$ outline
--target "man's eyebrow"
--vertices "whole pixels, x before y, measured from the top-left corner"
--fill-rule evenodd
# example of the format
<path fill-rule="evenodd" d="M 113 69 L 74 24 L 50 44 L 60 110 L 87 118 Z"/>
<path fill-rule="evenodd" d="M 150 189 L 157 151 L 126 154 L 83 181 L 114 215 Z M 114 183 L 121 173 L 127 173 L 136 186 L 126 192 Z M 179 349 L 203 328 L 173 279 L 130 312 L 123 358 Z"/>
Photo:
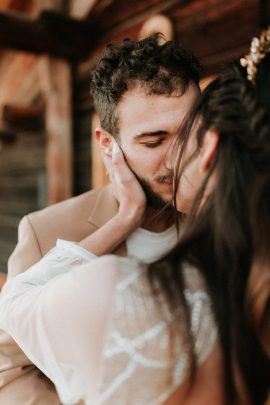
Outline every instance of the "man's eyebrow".
<path fill-rule="evenodd" d="M 138 139 L 150 136 L 165 136 L 169 133 L 167 131 L 163 131 L 161 130 L 159 131 L 149 131 L 143 132 L 134 136 L 134 139 Z"/>

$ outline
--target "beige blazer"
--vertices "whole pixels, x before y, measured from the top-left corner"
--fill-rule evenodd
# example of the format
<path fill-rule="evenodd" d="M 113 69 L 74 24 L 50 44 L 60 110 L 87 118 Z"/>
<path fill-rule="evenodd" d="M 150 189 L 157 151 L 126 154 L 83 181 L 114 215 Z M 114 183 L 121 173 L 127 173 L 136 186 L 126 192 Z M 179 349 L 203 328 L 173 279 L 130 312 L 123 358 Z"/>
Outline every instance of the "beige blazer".
<path fill-rule="evenodd" d="M 8 262 L 8 280 L 12 277 L 23 272 L 42 258 L 42 256 L 55 245 L 57 238 L 74 241 L 79 241 L 99 228 L 116 214 L 118 206 L 112 192 L 111 185 L 101 189 L 91 191 L 26 216 L 22 220 L 19 226 L 18 243 Z M 31 362 L 20 349 L 13 339 L 0 330 L 0 404 L 11 405 L 61 405 L 58 398 L 53 385 Z M 126 245 L 122 243 L 113 253 L 120 255 L 126 255 Z"/>

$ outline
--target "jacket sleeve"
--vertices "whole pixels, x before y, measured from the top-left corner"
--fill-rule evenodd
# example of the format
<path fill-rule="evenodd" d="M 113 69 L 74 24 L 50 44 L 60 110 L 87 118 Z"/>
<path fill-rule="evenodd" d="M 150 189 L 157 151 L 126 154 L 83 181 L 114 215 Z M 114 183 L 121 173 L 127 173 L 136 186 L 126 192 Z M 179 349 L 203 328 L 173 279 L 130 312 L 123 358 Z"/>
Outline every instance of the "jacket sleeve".
<path fill-rule="evenodd" d="M 9 279 L 23 272 L 28 269 L 32 265 L 40 260 L 42 256 L 38 241 L 30 220 L 29 216 L 25 216 L 21 221 L 19 225 L 18 234 L 18 242 L 12 254 L 9 259 L 8 264 L 8 279 Z"/>
<path fill-rule="evenodd" d="M 54 405 L 60 405 L 60 401 L 58 396 L 52 383 L 35 367 L 27 356 L 23 352 L 10 335 L 0 328 L 0 404 L 16 405 L 19 404 L 27 405 L 25 404 Z M 1 291 L 1 295 L 10 282 L 16 279 L 16 275 L 22 274 L 34 263 L 40 260 L 41 255 L 37 239 L 30 222 L 30 220 L 26 215 L 22 220 L 19 226 L 19 232 L 18 243 L 14 251 L 9 260 L 8 267 L 8 280 Z M 23 325 L 25 321 L 23 317 L 19 322 Z"/>
<path fill-rule="evenodd" d="M 118 267 L 115 257 L 109 256 L 96 259 L 78 249 L 74 254 L 71 248 L 57 247 L 53 249 L 38 262 L 22 274 L 15 277 L 4 287 L 0 302 L 0 327 L 14 339 L 33 363 L 54 383 L 63 404 L 76 404 L 80 399 L 91 400 L 97 395 L 102 359 L 102 351 L 109 324 L 115 284 L 117 279 Z"/>

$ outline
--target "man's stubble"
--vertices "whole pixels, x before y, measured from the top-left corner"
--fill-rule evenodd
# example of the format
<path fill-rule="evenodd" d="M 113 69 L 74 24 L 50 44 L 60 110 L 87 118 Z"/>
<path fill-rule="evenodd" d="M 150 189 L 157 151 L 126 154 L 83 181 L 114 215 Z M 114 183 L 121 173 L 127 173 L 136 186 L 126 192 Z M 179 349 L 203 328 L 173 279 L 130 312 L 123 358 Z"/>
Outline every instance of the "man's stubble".
<path fill-rule="evenodd" d="M 160 210 L 163 209 L 170 204 L 170 202 L 163 199 L 161 195 L 153 190 L 151 185 L 149 181 L 145 179 L 140 177 L 134 173 L 134 174 L 139 182 L 146 196 L 147 201 L 147 205 L 152 208 Z"/>
<path fill-rule="evenodd" d="M 154 191 L 149 180 L 146 179 L 140 176 L 133 170 L 128 161 L 122 149 L 123 154 L 126 162 L 129 168 L 133 173 L 140 184 L 146 196 L 148 206 L 156 210 L 172 209 L 172 200 L 168 201 L 164 200 L 160 194 Z M 167 181 L 168 179 L 172 180 L 172 174 L 171 174 L 164 176 L 160 176 L 157 180 L 157 182 L 162 183 L 162 181 Z M 121 145 L 119 141 L 119 146 L 121 149 Z"/>

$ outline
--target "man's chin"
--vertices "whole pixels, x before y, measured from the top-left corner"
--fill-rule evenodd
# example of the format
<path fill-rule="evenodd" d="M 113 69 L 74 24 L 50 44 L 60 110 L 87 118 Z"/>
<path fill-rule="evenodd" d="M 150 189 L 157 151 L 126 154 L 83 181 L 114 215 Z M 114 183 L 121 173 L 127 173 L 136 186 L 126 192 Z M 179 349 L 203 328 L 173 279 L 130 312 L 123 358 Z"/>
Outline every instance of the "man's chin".
<path fill-rule="evenodd" d="M 171 205 L 169 201 L 167 201 L 160 195 L 156 193 L 154 193 L 150 195 L 147 195 L 147 205 L 152 208 L 159 210 L 161 210 L 165 208 L 169 208 L 170 204 Z"/>
<path fill-rule="evenodd" d="M 162 194 L 155 191 L 153 189 L 149 182 L 143 179 L 138 178 L 140 179 L 138 179 L 145 193 L 147 199 L 147 203 L 149 207 L 156 209 L 163 209 L 167 207 L 169 207 L 168 208 L 172 206 L 172 196 L 169 192 Z"/>

